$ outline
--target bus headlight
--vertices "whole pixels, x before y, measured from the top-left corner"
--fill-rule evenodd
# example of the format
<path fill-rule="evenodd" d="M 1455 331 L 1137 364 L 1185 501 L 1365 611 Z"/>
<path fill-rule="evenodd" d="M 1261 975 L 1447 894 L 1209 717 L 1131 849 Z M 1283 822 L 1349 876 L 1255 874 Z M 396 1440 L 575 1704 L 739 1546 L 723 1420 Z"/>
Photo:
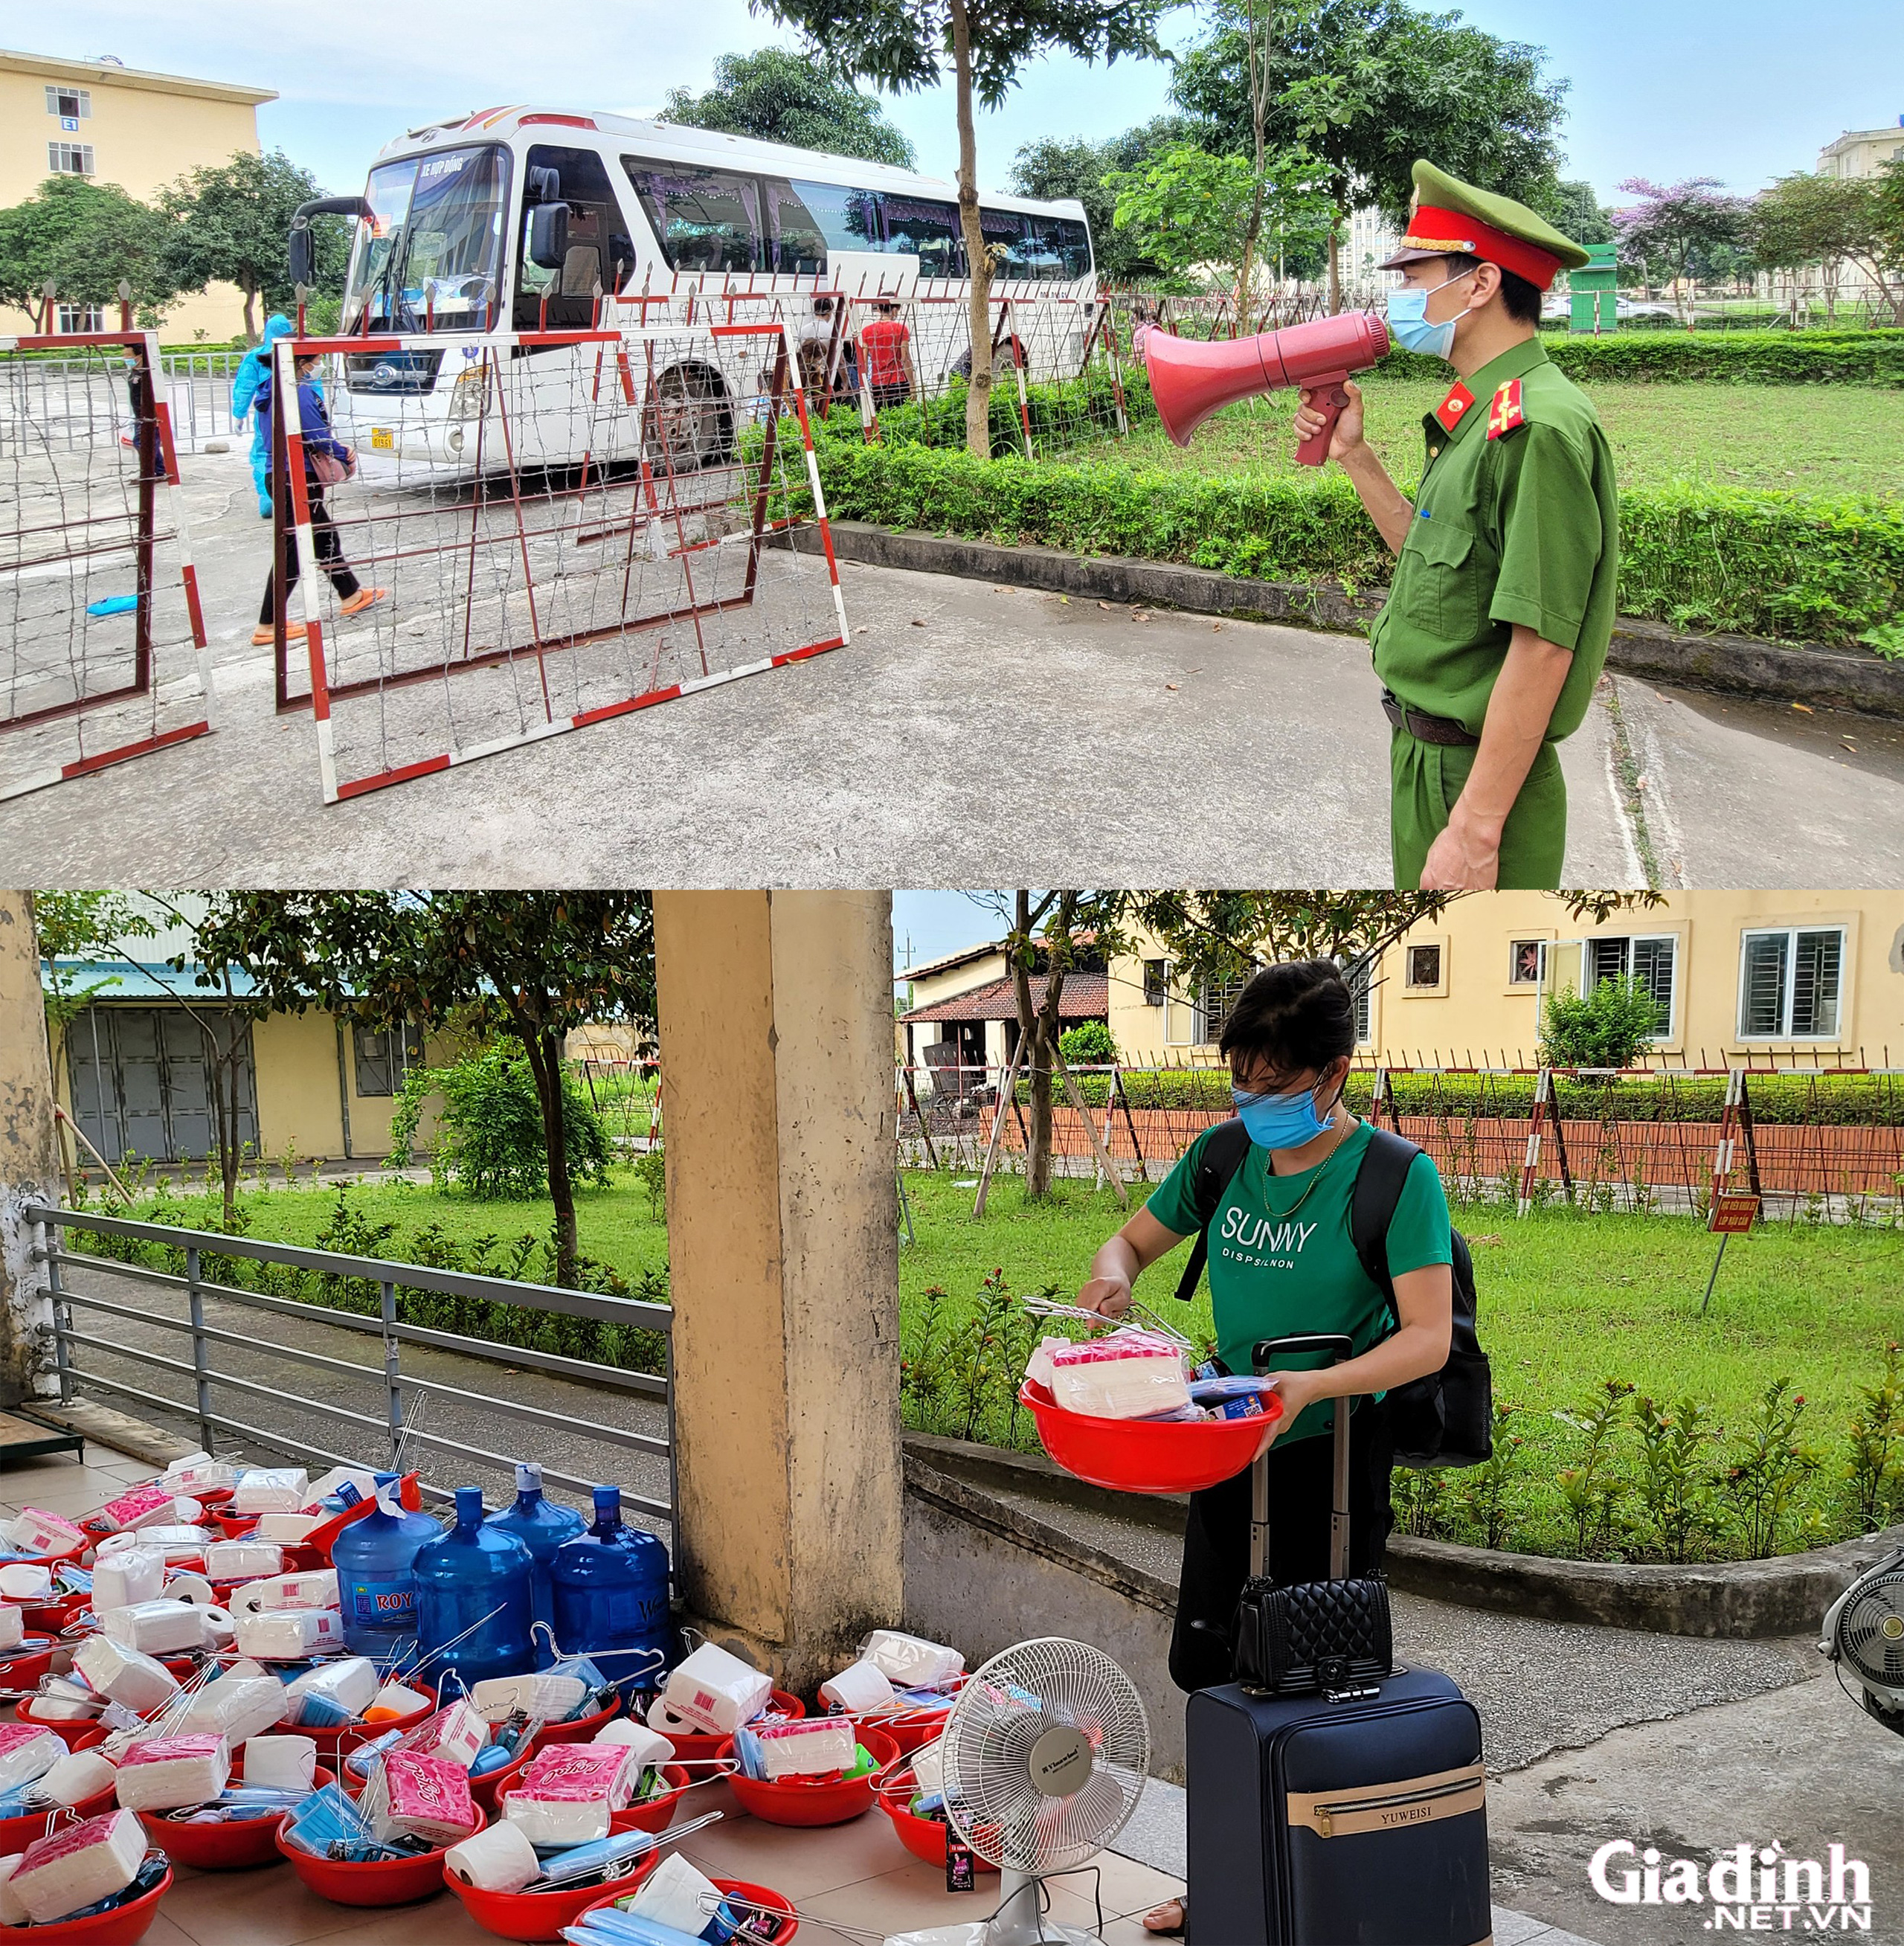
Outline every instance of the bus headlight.
<path fill-rule="evenodd" d="M 449 402 L 448 415 L 452 420 L 480 419 L 488 410 L 489 402 L 490 372 L 486 363 L 477 369 L 466 371 L 457 378 Z"/>
<path fill-rule="evenodd" d="M 446 446 L 452 453 L 460 453 L 464 443 L 464 434 L 461 428 L 454 428 L 449 431 L 446 438 Z"/>

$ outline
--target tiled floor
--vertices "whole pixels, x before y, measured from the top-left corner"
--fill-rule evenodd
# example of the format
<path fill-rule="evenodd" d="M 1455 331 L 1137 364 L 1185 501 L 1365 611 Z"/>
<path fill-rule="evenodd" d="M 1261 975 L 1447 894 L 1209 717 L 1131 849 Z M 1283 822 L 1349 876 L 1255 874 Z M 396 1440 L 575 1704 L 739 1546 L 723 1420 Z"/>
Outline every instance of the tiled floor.
<path fill-rule="evenodd" d="M 683 1815 L 719 1809 L 722 1821 L 697 1834 L 681 1849 L 709 1875 L 741 1878 L 781 1891 L 801 1911 L 800 1946 L 867 1946 L 896 1931 L 985 1917 L 995 1904 L 998 1880 L 982 1876 L 976 1894 L 948 1895 L 942 1873 L 911 1858 L 878 1811 L 844 1826 L 807 1831 L 766 1825 L 742 1812 L 724 1784 L 714 1784 L 685 1799 Z M 447 1892 L 421 1905 L 379 1910 L 340 1907 L 306 1890 L 285 1864 L 235 1873 L 207 1873 L 182 1868 L 146 1939 L 148 1946 L 296 1946 L 321 1940 L 349 1946 L 471 1946 L 491 1939 Z M 11 1514 L 27 1506 L 72 1516 L 90 1512 L 131 1482 L 151 1477 L 151 1467 L 94 1445 L 79 1463 L 67 1456 L 34 1461 L 0 1473 L 0 1512 Z M 1133 1946 L 1146 1937 L 1135 1916 L 1178 1889 L 1177 1883 L 1148 1866 L 1106 1854 L 1098 1861 L 1106 1946 Z M 1075 1925 L 1093 1923 L 1092 1876 L 1088 1872 L 1054 1882 L 1050 1895 L 1052 1916 Z"/>

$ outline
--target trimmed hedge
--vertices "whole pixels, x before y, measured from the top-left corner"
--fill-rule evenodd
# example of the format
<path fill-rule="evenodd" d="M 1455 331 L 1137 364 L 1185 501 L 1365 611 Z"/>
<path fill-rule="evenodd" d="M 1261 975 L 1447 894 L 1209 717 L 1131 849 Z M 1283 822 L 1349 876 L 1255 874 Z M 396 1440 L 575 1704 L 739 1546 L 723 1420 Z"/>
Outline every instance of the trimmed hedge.
<path fill-rule="evenodd" d="M 1338 582 L 1353 591 L 1386 583 L 1392 560 L 1345 478 L 1242 480 L 1097 462 L 1066 464 L 1004 455 L 987 462 L 960 450 L 889 443 L 864 446 L 856 437 L 818 440 L 821 472 L 832 514 L 897 528 L 1177 562 L 1268 580 Z M 1896 616 L 1904 603 L 1904 500 L 1689 484 L 1629 488 L 1622 496 L 1622 612 L 1679 626 L 1847 646 Z"/>
<path fill-rule="evenodd" d="M 1541 340 L 1552 363 L 1578 383 L 1688 382 L 1904 385 L 1904 330 L 1878 329 L 1865 331 L 1640 332 L 1594 338 L 1543 332 Z M 1444 361 L 1396 349 L 1377 369 L 1385 377 L 1445 380 L 1449 370 Z"/>
<path fill-rule="evenodd" d="M 1754 1123 L 1763 1126 L 1904 1126 L 1904 1080 L 1889 1074 L 1753 1073 L 1747 1089 Z M 1727 1083 L 1720 1075 L 1663 1080 L 1628 1076 L 1605 1082 L 1555 1076 L 1556 1100 L 1566 1118 L 1646 1123 L 1716 1123 L 1720 1119 Z M 1403 1115 L 1525 1119 L 1531 1114 L 1535 1076 L 1390 1071 L 1390 1094 L 1395 1108 Z M 1212 1068 L 1125 1070 L 1122 1075 L 1125 1098 L 1133 1109 L 1230 1113 L 1232 1107 L 1228 1071 Z M 1367 1113 L 1373 1086 L 1373 1075 L 1364 1069 L 1350 1073 L 1345 1098 L 1353 1111 Z M 1109 1077 L 1093 1073 L 1077 1077 L 1088 1104 L 1104 1105 Z"/>

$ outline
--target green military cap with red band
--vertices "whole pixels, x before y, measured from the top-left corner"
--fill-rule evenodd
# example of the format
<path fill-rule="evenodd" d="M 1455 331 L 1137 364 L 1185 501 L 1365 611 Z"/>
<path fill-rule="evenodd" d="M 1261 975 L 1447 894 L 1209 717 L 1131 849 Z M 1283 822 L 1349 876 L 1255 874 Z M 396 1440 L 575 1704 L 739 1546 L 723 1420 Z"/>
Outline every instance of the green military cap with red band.
<path fill-rule="evenodd" d="M 1412 165 L 1415 196 L 1406 232 L 1396 252 L 1378 267 L 1389 270 L 1430 257 L 1464 254 L 1495 264 L 1545 291 L 1560 268 L 1578 269 L 1588 263 L 1588 252 L 1522 202 L 1464 184 L 1424 159 Z"/>

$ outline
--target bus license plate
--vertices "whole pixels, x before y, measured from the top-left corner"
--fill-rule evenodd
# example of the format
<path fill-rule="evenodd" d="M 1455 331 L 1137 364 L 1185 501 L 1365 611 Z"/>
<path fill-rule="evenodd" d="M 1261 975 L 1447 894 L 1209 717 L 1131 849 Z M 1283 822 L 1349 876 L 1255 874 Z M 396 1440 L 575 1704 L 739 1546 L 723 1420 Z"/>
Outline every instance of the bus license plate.
<path fill-rule="evenodd" d="M 394 445 L 393 434 L 392 429 L 380 427 L 373 427 L 371 431 L 370 443 L 373 449 L 384 450 L 393 450 Z"/>

